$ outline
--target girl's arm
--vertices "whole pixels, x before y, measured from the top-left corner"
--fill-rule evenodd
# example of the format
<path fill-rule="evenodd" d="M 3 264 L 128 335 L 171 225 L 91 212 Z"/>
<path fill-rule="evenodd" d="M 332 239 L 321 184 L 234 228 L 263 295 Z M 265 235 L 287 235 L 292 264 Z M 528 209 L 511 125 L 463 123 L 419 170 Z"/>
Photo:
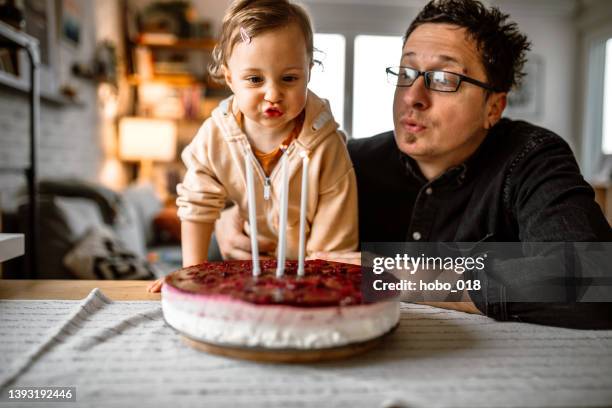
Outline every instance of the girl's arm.
<path fill-rule="evenodd" d="M 203 262 L 207 261 L 208 249 L 211 237 L 214 227 L 214 223 L 197 222 L 189 221 L 181 221 L 181 237 L 182 257 L 183 267 L 194 265 Z"/>
<path fill-rule="evenodd" d="M 208 249 L 211 237 L 214 227 L 214 223 L 203 223 L 188 221 L 181 221 L 181 243 L 183 263 L 183 267 L 185 267 L 207 261 Z M 156 280 L 147 287 L 148 292 L 156 293 L 160 291 L 165 277 Z"/>

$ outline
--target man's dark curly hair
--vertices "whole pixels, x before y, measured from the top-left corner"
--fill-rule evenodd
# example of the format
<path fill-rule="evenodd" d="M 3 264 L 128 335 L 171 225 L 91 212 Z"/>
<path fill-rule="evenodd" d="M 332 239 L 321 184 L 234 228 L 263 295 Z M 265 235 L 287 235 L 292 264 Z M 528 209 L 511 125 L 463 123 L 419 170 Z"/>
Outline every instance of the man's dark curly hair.
<path fill-rule="evenodd" d="M 507 92 L 513 87 L 519 85 L 524 74 L 523 67 L 526 60 L 526 53 L 532 46 L 525 35 L 520 32 L 516 23 L 506 21 L 510 15 L 502 13 L 497 7 L 488 8 L 476 0 L 431 0 L 421 11 L 411 23 L 404 37 L 404 43 L 415 29 L 421 25 L 428 23 L 443 23 L 455 25 L 464 28 L 475 41 L 480 52 L 483 65 L 490 85 L 498 92 Z"/>

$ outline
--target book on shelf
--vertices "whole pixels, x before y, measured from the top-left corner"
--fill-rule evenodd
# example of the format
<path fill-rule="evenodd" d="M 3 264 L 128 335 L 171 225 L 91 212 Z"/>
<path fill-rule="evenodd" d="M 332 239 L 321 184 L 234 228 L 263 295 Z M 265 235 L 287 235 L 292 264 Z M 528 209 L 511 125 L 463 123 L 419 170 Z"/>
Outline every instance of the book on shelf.
<path fill-rule="evenodd" d="M 176 35 L 169 33 L 143 32 L 138 36 L 138 40 L 140 43 L 151 44 L 167 45 L 171 45 L 177 42 L 178 38 Z"/>
<path fill-rule="evenodd" d="M 157 61 L 153 63 L 153 70 L 156 75 L 173 75 L 180 74 L 184 75 L 189 73 L 188 65 L 182 61 Z"/>
<path fill-rule="evenodd" d="M 153 56 L 151 50 L 146 47 L 138 46 L 134 48 L 135 73 L 142 79 L 148 79 L 152 78 L 154 74 L 153 61 Z"/>

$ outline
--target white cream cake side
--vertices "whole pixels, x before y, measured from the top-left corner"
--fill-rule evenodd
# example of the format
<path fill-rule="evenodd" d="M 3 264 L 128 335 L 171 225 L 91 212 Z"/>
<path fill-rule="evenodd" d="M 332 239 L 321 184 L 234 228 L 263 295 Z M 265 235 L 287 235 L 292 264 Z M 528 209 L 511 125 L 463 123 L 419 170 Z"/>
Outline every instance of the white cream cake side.
<path fill-rule="evenodd" d="M 167 323 L 190 338 L 220 345 L 250 347 L 305 349 L 314 349 L 334 347 L 366 341 L 387 333 L 396 325 L 400 318 L 399 302 L 389 301 L 367 304 L 344 306 L 310 307 L 300 307 L 280 305 L 257 305 L 225 296 L 196 294 L 184 291 L 165 283 L 162 288 L 162 310 Z"/>

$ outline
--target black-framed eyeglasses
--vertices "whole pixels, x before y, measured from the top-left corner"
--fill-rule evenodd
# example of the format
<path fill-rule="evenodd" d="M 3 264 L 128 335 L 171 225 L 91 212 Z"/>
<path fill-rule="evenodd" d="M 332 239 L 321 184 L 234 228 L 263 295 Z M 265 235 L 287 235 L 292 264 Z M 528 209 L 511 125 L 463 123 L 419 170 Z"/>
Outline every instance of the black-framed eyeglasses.
<path fill-rule="evenodd" d="M 487 84 L 466 76 L 452 72 L 444 71 L 421 71 L 408 67 L 399 66 L 399 67 L 386 67 L 387 80 L 389 83 L 398 87 L 410 87 L 417 80 L 419 76 L 423 76 L 426 88 L 434 91 L 443 92 L 456 92 L 459 88 L 462 82 L 467 82 L 491 91 L 495 92 L 494 88 Z"/>

